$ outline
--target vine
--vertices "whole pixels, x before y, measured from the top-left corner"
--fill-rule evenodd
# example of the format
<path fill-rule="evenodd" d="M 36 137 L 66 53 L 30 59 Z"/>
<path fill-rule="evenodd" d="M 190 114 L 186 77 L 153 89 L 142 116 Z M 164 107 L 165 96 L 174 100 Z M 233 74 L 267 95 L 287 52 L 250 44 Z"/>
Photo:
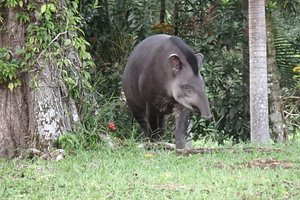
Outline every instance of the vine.
<path fill-rule="evenodd" d="M 89 44 L 83 37 L 83 33 L 80 28 L 81 18 L 78 12 L 78 0 L 74 1 L 58 1 L 50 0 L 43 3 L 34 2 L 24 3 L 28 1 L 16 0 L 5 0 L 0 2 L 0 7 L 13 8 L 20 8 L 21 11 L 16 14 L 16 22 L 26 25 L 26 40 L 22 48 L 18 49 L 15 53 L 6 48 L 0 48 L 0 84 L 7 83 L 10 91 L 22 84 L 18 76 L 20 72 L 38 72 L 44 68 L 47 63 L 45 60 L 49 61 L 51 65 L 60 70 L 63 78 L 69 89 L 74 97 L 79 97 L 81 88 L 91 88 L 89 81 L 90 78 L 88 69 L 94 66 L 92 59 L 86 48 Z M 33 77 L 31 85 L 38 88 L 38 79 Z M 6 19 L 0 18 L 0 24 Z"/>
<path fill-rule="evenodd" d="M 18 59 L 17 61 L 14 57 L 13 59 L 13 53 L 7 49 L 5 48 L 0 48 L 0 83 L 7 82 L 8 82 L 8 88 L 11 90 L 21 84 L 20 80 L 16 79 L 17 73 L 18 68 L 19 70 Z"/>

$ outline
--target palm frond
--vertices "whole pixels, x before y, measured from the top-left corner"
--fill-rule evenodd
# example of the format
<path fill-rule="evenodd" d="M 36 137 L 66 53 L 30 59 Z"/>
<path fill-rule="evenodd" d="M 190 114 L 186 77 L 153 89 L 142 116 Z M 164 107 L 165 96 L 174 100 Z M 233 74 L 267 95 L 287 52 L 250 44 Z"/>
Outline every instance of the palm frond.
<path fill-rule="evenodd" d="M 276 59 L 278 64 L 278 68 L 281 74 L 281 85 L 285 87 L 292 87 L 295 82 L 293 78 L 294 75 L 293 68 L 297 66 L 300 62 L 300 56 L 299 58 L 300 53 L 299 49 L 296 49 L 294 45 L 283 36 L 281 35 L 277 32 L 275 35 L 275 37 Z"/>

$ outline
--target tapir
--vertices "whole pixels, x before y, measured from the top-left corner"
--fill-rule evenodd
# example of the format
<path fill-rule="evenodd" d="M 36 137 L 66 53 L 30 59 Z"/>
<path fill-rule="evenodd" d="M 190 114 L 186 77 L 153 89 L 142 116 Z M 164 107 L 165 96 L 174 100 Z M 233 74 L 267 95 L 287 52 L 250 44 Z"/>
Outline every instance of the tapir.
<path fill-rule="evenodd" d="M 191 111 L 193 110 L 198 113 L 204 118 L 211 118 L 211 113 L 209 103 L 205 90 L 205 84 L 203 79 L 199 72 L 200 67 L 203 61 L 203 55 L 199 53 L 195 54 L 191 48 L 179 37 L 162 34 L 158 34 L 147 38 L 138 44 L 133 50 L 129 58 L 123 74 L 122 82 L 122 86 L 128 106 L 134 117 L 140 125 L 145 136 L 153 141 L 158 140 L 162 135 L 166 125 L 167 116 L 173 113 L 175 117 L 175 138 L 176 148 L 181 149 L 185 149 L 185 136 Z"/>

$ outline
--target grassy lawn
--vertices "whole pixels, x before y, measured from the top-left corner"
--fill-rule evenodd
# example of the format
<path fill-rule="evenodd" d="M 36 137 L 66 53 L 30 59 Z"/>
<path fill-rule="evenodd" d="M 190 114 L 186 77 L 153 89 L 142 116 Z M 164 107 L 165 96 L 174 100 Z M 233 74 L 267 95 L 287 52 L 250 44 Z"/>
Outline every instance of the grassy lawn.
<path fill-rule="evenodd" d="M 113 151 L 102 148 L 92 151 L 78 151 L 74 154 L 67 154 L 64 160 L 57 161 L 37 159 L 29 160 L 0 160 L 0 199 L 185 199 L 206 199 L 219 200 L 224 199 L 228 200 L 284 199 L 300 199 L 300 142 L 277 146 L 284 151 L 277 152 L 263 152 L 255 151 L 251 153 L 240 152 L 232 153 L 226 151 L 222 152 L 202 155 L 181 156 L 173 152 L 161 150 L 145 150 L 132 147 L 121 147 Z M 263 162 L 265 161 L 272 161 L 271 165 Z M 260 162 L 263 165 L 255 165 Z"/>

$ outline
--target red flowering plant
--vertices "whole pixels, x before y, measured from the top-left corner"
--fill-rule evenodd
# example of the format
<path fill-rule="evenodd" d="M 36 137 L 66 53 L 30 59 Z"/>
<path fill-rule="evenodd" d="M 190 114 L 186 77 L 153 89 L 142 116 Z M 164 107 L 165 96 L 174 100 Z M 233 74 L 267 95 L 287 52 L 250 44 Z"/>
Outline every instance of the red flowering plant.
<path fill-rule="evenodd" d="M 108 125 L 108 129 L 111 131 L 116 131 L 117 129 L 115 122 L 109 122 Z"/>

